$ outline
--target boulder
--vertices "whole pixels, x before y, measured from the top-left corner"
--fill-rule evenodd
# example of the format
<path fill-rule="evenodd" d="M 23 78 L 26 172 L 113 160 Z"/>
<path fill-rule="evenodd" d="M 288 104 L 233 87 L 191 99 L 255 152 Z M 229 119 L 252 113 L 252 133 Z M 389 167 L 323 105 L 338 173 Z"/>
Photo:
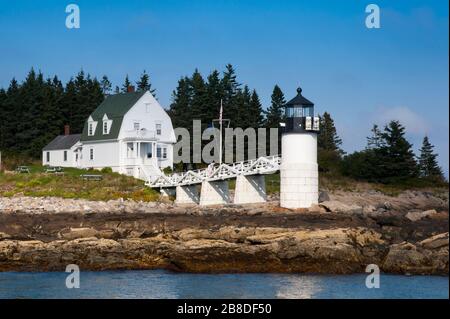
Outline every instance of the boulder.
<path fill-rule="evenodd" d="M 418 243 L 422 246 L 422 247 L 430 249 L 436 249 L 449 246 L 449 233 L 447 232 L 445 233 L 439 234 L 426 239 Z"/>
<path fill-rule="evenodd" d="M 319 206 L 324 207 L 327 211 L 331 212 L 340 213 L 361 213 L 363 208 L 359 206 L 354 204 L 350 205 L 348 205 L 338 201 L 333 200 L 331 201 L 325 201 L 319 204 Z"/>
<path fill-rule="evenodd" d="M 406 218 L 413 222 L 415 222 L 423 219 L 430 216 L 435 215 L 437 214 L 436 210 L 432 209 L 433 210 L 422 211 L 424 212 L 419 212 L 415 211 L 409 212 L 405 215 Z"/>
<path fill-rule="evenodd" d="M 324 191 L 320 191 L 319 198 L 318 197 L 318 202 L 321 203 L 326 201 L 330 201 L 330 198 L 328 192 Z"/>
<path fill-rule="evenodd" d="M 71 228 L 68 230 L 62 231 L 60 234 L 61 237 L 65 239 L 71 240 L 79 238 L 84 238 L 95 237 L 98 233 L 95 229 L 91 228 Z"/>
<path fill-rule="evenodd" d="M 3 232 L 0 232 L 0 240 L 7 239 L 11 238 L 11 237 L 10 235 Z"/>

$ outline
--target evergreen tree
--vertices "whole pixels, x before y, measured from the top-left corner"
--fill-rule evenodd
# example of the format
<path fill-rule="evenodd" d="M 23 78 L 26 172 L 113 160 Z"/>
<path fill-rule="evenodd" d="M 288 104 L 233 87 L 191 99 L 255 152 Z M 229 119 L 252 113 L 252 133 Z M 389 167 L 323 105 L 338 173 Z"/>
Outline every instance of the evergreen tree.
<path fill-rule="evenodd" d="M 378 167 L 379 171 L 382 172 L 382 182 L 386 182 L 388 183 L 401 181 L 418 176 L 418 170 L 411 144 L 405 139 L 405 128 L 401 125 L 399 121 L 391 121 L 384 129 L 382 135 L 384 146 L 380 148 L 378 155 L 380 164 Z"/>
<path fill-rule="evenodd" d="M 192 118 L 191 109 L 192 93 L 192 89 L 189 77 L 182 77 L 178 82 L 177 88 L 173 91 L 172 96 L 172 102 L 170 108 L 168 112 L 171 118 L 174 128 L 180 127 L 181 128 L 185 128 L 191 131 L 192 129 Z"/>
<path fill-rule="evenodd" d="M 112 85 L 107 76 L 105 74 L 102 78 L 102 80 L 100 82 L 101 88 L 104 95 L 108 95 L 110 94 L 112 89 Z"/>
<path fill-rule="evenodd" d="M 223 117 L 230 120 L 230 127 L 237 127 L 240 120 L 238 117 L 239 111 L 238 99 L 243 97 L 238 97 L 240 86 L 236 79 L 236 74 L 235 70 L 231 64 L 227 64 L 226 69 L 223 74 L 222 80 L 223 100 Z"/>
<path fill-rule="evenodd" d="M 249 111 L 248 126 L 256 129 L 263 126 L 264 122 L 263 111 L 261 103 L 258 95 L 256 91 L 257 90 L 253 90 L 251 95 L 249 107 Z"/>
<path fill-rule="evenodd" d="M 206 105 L 204 117 L 206 123 L 211 123 L 213 119 L 217 119 L 219 115 L 220 107 L 220 101 L 224 98 L 224 94 L 220 77 L 220 73 L 215 69 L 207 78 L 206 91 L 207 89 L 206 96 Z"/>
<path fill-rule="evenodd" d="M 337 131 L 333 120 L 328 112 L 325 112 L 320 118 L 320 132 L 318 138 L 318 147 L 325 150 L 334 151 L 341 155 L 344 154 L 341 148 L 342 141 L 337 134 Z"/>
<path fill-rule="evenodd" d="M 131 86 L 131 81 L 130 83 L 128 75 L 127 73 L 125 80 L 124 79 L 124 84 L 122 86 L 122 91 L 123 93 L 127 93 L 130 86 Z"/>
<path fill-rule="evenodd" d="M 19 85 L 15 78 L 13 78 L 10 83 L 9 87 L 6 91 L 6 96 L 3 97 L 2 108 L 2 124 L 0 127 L 0 134 L 2 135 L 0 147 L 4 150 L 9 151 L 13 151 L 12 148 L 15 147 L 15 138 L 14 138 L 18 123 L 20 114 L 19 113 L 18 101 L 20 92 L 19 91 Z"/>
<path fill-rule="evenodd" d="M 207 112 L 208 106 L 207 107 L 206 85 L 204 80 L 200 72 L 196 69 L 193 74 L 190 80 L 190 84 L 192 88 L 191 112 L 192 119 L 203 119 L 203 115 Z M 202 125 L 206 127 L 209 123 L 202 121 Z"/>
<path fill-rule="evenodd" d="M 371 128 L 372 136 L 368 137 L 367 138 L 367 148 L 372 149 L 377 149 L 383 146 L 383 143 L 382 134 L 379 128 L 378 129 L 378 125 L 374 124 L 372 130 Z"/>
<path fill-rule="evenodd" d="M 437 162 L 437 154 L 435 154 L 433 149 L 434 147 L 429 141 L 428 137 L 426 135 L 423 140 L 422 146 L 420 150 L 420 154 L 418 162 L 419 168 L 420 176 L 426 178 L 431 178 L 443 181 L 444 177 L 442 171 Z"/>
<path fill-rule="evenodd" d="M 342 141 L 337 134 L 336 128 L 334 124 L 334 121 L 329 113 L 325 112 L 320 118 L 320 130 L 318 136 L 318 159 L 319 169 L 323 172 L 333 172 L 335 173 L 339 171 L 342 157 L 344 153 L 341 147 Z"/>
<path fill-rule="evenodd" d="M 156 98 L 155 89 L 152 89 L 151 86 L 149 75 L 147 74 L 145 70 L 144 70 L 141 76 L 139 81 L 136 82 L 138 92 L 139 91 L 148 91 Z"/>
<path fill-rule="evenodd" d="M 275 85 L 271 96 L 271 104 L 265 113 L 266 116 L 265 121 L 265 128 L 280 128 L 280 123 L 284 121 L 284 107 L 286 103 L 285 99 L 284 94 L 278 85 Z"/>

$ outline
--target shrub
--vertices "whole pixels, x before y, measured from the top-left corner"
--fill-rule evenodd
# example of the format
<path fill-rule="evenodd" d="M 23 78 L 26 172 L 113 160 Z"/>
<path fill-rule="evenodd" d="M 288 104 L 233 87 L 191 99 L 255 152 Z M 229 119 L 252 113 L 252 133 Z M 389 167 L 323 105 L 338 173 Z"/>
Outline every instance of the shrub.
<path fill-rule="evenodd" d="M 111 167 L 105 167 L 102 169 L 101 170 L 102 173 L 106 173 L 109 174 L 113 172 Z"/>

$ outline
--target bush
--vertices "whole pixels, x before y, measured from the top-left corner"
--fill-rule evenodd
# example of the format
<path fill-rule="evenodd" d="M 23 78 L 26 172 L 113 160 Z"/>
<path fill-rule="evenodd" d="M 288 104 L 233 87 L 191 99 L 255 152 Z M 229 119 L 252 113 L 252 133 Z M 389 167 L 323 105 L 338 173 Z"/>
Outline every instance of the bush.
<path fill-rule="evenodd" d="M 113 172 L 111 167 L 103 167 L 105 168 L 101 169 L 101 172 L 104 173 L 109 174 Z"/>
<path fill-rule="evenodd" d="M 169 175 L 173 173 L 173 171 L 171 167 L 166 167 L 163 169 L 163 173 L 166 175 Z"/>

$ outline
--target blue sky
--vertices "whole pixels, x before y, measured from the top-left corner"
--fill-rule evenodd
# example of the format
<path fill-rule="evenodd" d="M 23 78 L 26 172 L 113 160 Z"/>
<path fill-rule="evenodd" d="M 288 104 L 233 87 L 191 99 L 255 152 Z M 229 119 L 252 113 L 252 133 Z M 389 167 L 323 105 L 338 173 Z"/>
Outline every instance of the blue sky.
<path fill-rule="evenodd" d="M 416 150 L 427 133 L 440 154 L 440 163 L 448 175 L 449 127 L 448 0 L 421 1 L 413 0 L 345 0 L 311 1 L 223 0 L 181 1 L 177 0 L 77 1 L 24 1 L 0 1 L 0 86 L 6 87 L 13 76 L 22 81 L 31 67 L 42 70 L 47 75 L 57 74 L 65 81 L 81 69 L 95 76 L 108 75 L 115 85 L 121 85 L 126 74 L 135 80 L 144 68 L 149 72 L 161 104 L 166 107 L 170 104 L 171 93 L 181 76 L 191 74 L 196 67 L 205 74 L 214 69 L 224 70 L 224 64 L 231 63 L 237 68 L 238 80 L 257 90 L 265 107 L 269 104 L 271 92 L 275 84 L 280 85 L 288 99 L 295 95 L 295 88 L 301 84 L 305 96 L 315 103 L 317 112 L 329 111 L 333 116 L 347 152 L 363 148 L 372 123 L 382 124 L 393 118 L 399 119 L 407 127 L 408 135 Z M 367 29 L 365 25 L 365 6 L 372 2 L 381 8 L 381 29 Z M 71 3 L 79 5 L 81 13 L 81 28 L 69 30 L 65 26 L 65 6 Z"/>

